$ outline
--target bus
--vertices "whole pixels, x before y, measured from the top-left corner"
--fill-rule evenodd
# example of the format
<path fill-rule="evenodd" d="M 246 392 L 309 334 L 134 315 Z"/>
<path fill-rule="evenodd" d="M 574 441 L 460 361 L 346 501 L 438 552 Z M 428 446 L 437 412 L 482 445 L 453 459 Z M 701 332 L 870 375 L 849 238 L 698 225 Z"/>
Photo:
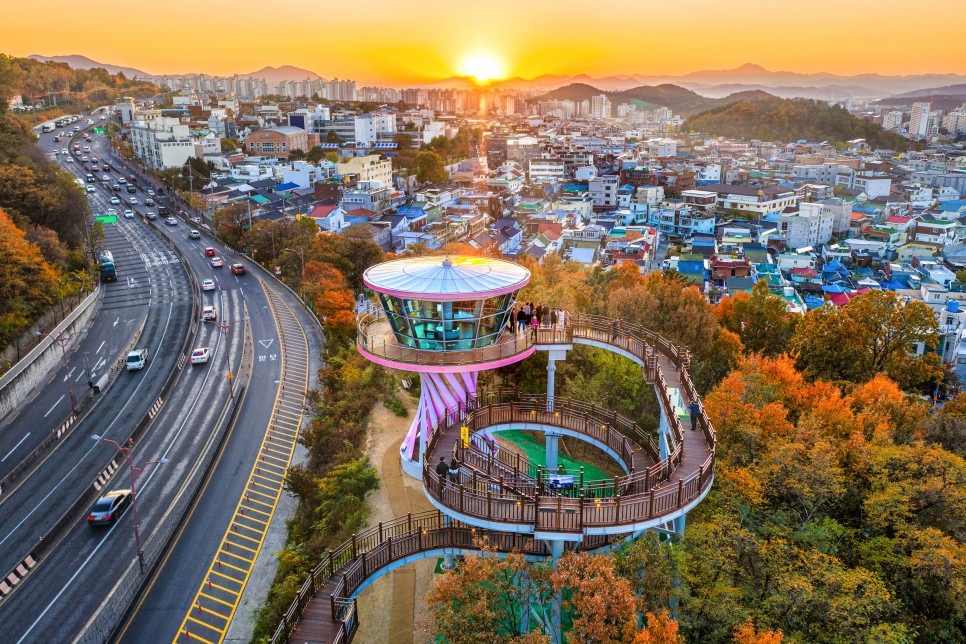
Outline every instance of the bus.
<path fill-rule="evenodd" d="M 112 253 L 108 250 L 102 250 L 98 257 L 98 261 L 100 273 L 100 278 L 102 282 L 109 282 L 117 280 L 117 274 Z"/>

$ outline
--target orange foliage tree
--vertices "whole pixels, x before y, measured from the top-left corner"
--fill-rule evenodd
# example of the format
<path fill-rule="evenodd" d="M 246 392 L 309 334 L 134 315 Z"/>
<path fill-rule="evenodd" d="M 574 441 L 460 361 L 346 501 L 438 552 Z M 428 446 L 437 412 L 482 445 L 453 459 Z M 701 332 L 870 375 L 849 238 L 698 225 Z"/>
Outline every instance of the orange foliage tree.
<path fill-rule="evenodd" d="M 354 336 L 355 324 L 355 300 L 352 290 L 347 287 L 342 273 L 332 265 L 316 261 L 310 261 L 305 264 L 305 280 L 303 284 L 303 290 L 307 298 L 314 303 L 316 313 L 321 320 L 329 340 L 341 344 L 351 343 Z"/>

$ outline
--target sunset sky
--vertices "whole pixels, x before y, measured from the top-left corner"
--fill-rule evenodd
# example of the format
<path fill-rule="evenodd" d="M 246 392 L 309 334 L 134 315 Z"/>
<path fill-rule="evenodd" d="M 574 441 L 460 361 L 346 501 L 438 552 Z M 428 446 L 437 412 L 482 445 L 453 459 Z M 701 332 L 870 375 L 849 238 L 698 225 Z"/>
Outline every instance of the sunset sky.
<path fill-rule="evenodd" d="M 543 74 L 588 74 L 595 77 L 635 73 L 676 75 L 703 69 L 729 69 L 751 61 L 770 70 L 856 74 L 966 73 L 966 39 L 928 26 L 934 21 L 949 26 L 966 24 L 966 4 L 961 0 L 921 0 L 913 5 L 879 0 L 812 0 L 802 3 L 779 0 L 706 0 L 587 2 L 583 0 L 369 0 L 365 2 L 224 1 L 170 0 L 159 4 L 93 5 L 51 0 L 39 7 L 28 2 L 6 3 L 0 25 L 0 52 L 17 56 L 81 54 L 101 62 L 134 67 L 151 74 L 199 72 L 220 75 L 254 71 L 266 65 L 296 65 L 323 75 L 396 86 L 470 74 L 531 77 Z"/>

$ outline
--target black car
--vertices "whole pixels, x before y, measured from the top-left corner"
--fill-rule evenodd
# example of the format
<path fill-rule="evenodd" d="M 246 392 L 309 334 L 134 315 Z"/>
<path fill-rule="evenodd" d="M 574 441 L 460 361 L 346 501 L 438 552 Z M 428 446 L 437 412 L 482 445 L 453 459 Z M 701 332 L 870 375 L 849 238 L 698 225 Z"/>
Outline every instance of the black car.
<path fill-rule="evenodd" d="M 88 517 L 88 525 L 94 526 L 99 525 L 109 525 L 115 522 L 123 513 L 131 503 L 132 499 L 132 491 L 127 489 L 110 492 L 98 500 Z"/>

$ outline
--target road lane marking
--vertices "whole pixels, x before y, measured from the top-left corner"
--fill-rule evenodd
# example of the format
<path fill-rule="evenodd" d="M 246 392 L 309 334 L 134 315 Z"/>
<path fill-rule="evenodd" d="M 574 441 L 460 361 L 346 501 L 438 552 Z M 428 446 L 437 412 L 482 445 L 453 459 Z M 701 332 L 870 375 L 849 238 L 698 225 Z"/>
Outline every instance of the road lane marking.
<path fill-rule="evenodd" d="M 108 532 L 69 580 L 64 585 L 58 593 L 26 631 L 17 644 L 24 642 L 31 632 L 49 611 L 52 607 L 56 605 L 61 597 L 68 589 L 76 578 L 81 574 L 94 556 L 108 542 L 111 532 L 120 524 L 119 522 L 112 525 Z M 166 458 L 175 445 L 177 440 L 192 417 L 193 411 L 202 397 L 212 371 L 210 369 L 205 375 L 205 377 L 194 400 L 189 408 L 184 420 L 181 425 L 171 438 L 170 443 L 160 458 Z M 138 490 L 142 495 L 152 481 L 156 473 L 161 472 L 160 468 L 155 467 L 150 470 L 143 483 L 139 483 Z M 219 333 L 215 341 L 215 345 L 213 353 L 217 353 L 218 348 L 221 343 Z M 51 491 L 35 508 L 39 507 L 52 493 Z M 14 533 L 12 532 L 6 537 L 0 541 L 0 545 Z M 165 325 L 165 331 L 162 335 L 162 343 L 167 330 L 167 324 Z M 94 449 L 100 447 L 96 444 L 88 453 Z M 14 530 L 15 530 L 27 519 L 25 518 Z M 133 398 L 140 386 L 140 384 L 132 396 Z M 169 309 L 169 320 L 170 322 L 171 309 Z M 149 368 L 156 361 L 151 361 Z M 124 412 L 123 407 L 118 416 Z M 113 422 L 108 428 L 113 427 Z M 77 465 L 71 470 L 76 469 Z"/>
<path fill-rule="evenodd" d="M 66 374 L 63 380 L 66 383 L 75 371 L 77 367 L 73 367 L 68 374 Z"/>
<path fill-rule="evenodd" d="M 1 462 L 5 461 L 26 439 L 30 436 L 31 432 L 29 432 L 3 457 L 0 461 Z"/>
<path fill-rule="evenodd" d="M 106 343 L 106 339 L 105 341 L 103 341 L 95 352 L 96 353 L 100 353 L 100 352 Z"/>
<path fill-rule="evenodd" d="M 287 380 L 298 378 L 298 385 L 286 391 L 279 385 L 258 454 L 249 474 L 245 489 L 225 530 L 215 556 L 211 562 L 175 637 L 174 642 L 189 642 L 196 636 L 189 631 L 197 610 L 203 610 L 208 626 L 219 634 L 217 642 L 223 642 L 227 630 L 235 614 L 255 561 L 263 546 L 268 528 L 284 489 L 285 473 L 278 466 L 262 468 L 262 458 L 274 452 L 284 457 L 275 459 L 290 464 L 296 442 L 284 440 L 276 428 L 279 420 L 279 405 L 287 398 L 299 397 L 298 407 L 303 409 L 309 382 L 308 344 L 305 332 L 294 312 L 279 295 L 262 285 L 272 309 L 273 321 L 277 329 L 288 328 L 293 344 L 304 345 L 304 351 L 294 350 L 290 353 L 283 343 L 279 345 L 282 367 L 287 373 Z M 229 614 L 218 619 L 222 611 L 214 610 L 206 594 L 208 578 L 217 573 L 218 566 L 227 565 L 226 555 L 244 563 L 246 569 L 237 568 L 244 577 L 236 581 L 240 586 Z M 254 519 L 244 512 L 257 506 L 268 508 L 259 512 L 266 520 Z M 218 627 L 211 626 L 211 622 L 217 622 Z"/>
<path fill-rule="evenodd" d="M 65 395 L 61 395 L 61 396 L 52 406 L 48 411 L 48 412 L 44 414 L 44 418 L 46 418 L 60 402 L 64 399 Z"/>

